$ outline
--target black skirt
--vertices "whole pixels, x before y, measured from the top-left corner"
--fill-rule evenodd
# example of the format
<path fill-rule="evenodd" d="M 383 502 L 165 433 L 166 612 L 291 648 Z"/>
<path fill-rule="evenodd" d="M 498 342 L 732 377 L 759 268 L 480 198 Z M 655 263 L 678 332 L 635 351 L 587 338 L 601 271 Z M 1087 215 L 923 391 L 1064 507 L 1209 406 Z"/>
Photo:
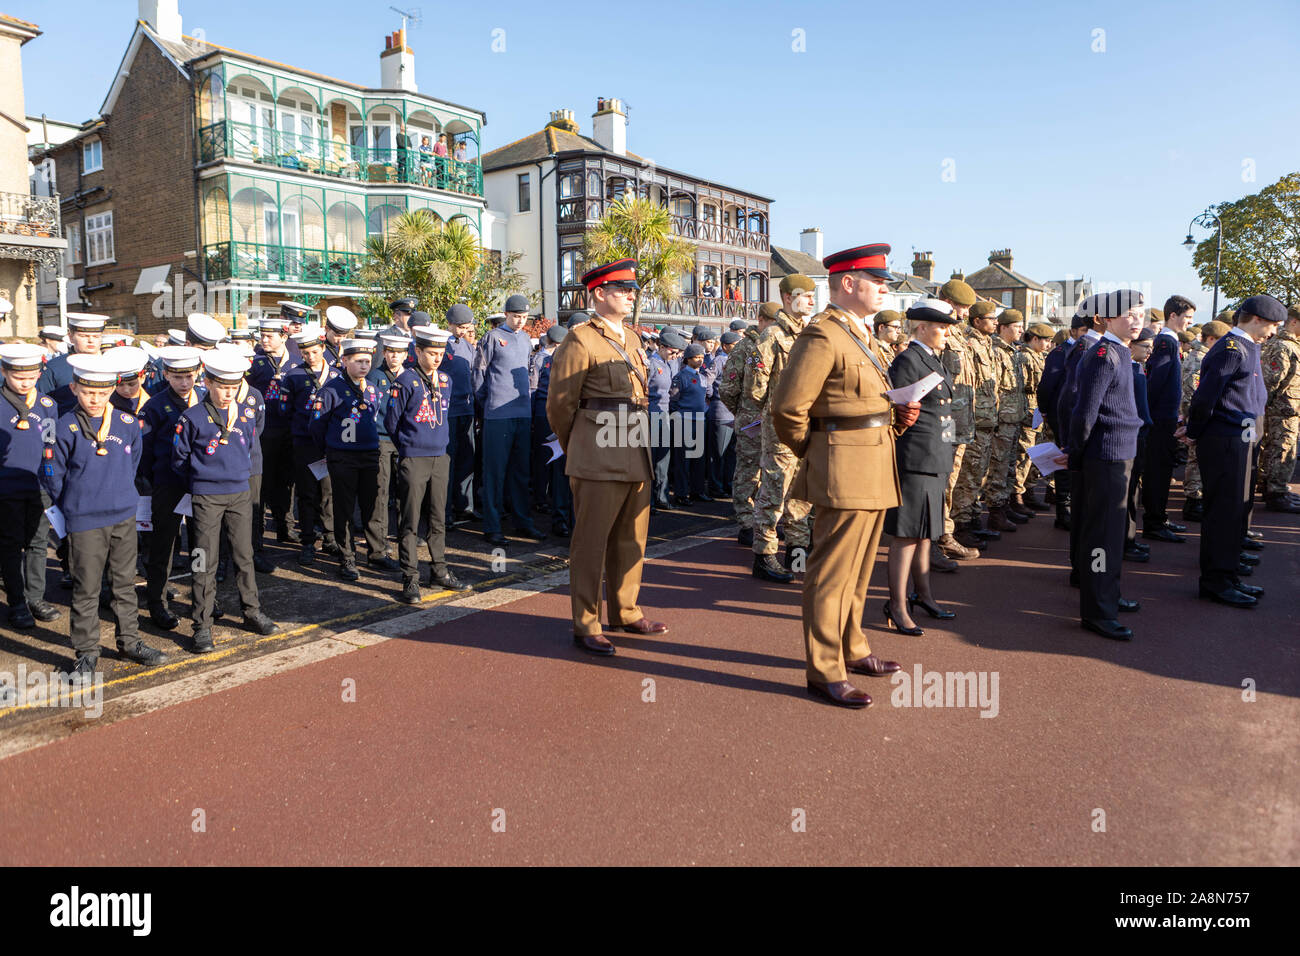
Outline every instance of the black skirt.
<path fill-rule="evenodd" d="M 895 537 L 937 540 L 944 534 L 944 500 L 947 483 L 947 476 L 904 471 L 900 471 L 900 506 L 887 510 L 883 529 L 885 533 Z"/>

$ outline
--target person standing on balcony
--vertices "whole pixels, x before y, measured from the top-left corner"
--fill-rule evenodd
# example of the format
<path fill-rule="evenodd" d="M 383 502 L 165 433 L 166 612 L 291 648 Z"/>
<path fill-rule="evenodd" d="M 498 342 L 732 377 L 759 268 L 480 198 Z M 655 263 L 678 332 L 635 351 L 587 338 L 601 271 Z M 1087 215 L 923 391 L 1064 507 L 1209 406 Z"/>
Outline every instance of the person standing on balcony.
<path fill-rule="evenodd" d="M 318 480 L 309 467 L 320 459 L 309 432 L 309 423 L 318 390 L 339 374 L 324 360 L 324 333 L 319 325 L 309 325 L 290 339 L 298 345 L 302 355 L 302 364 L 292 367 L 286 375 L 281 395 L 282 414 L 291 415 L 291 427 L 300 515 L 301 552 L 298 561 L 303 566 L 311 566 L 315 561 L 316 526 L 318 519 L 322 522 L 324 552 L 332 555 L 340 553 L 333 532 L 333 502 L 332 487 L 328 473 Z"/>
<path fill-rule="evenodd" d="M 396 139 L 399 176 L 399 182 L 409 182 L 413 181 L 412 144 L 405 122 L 399 122 L 399 131 Z"/>
<path fill-rule="evenodd" d="M 528 362 L 531 351 L 531 338 L 523 328 L 528 316 L 528 298 L 520 294 L 509 296 L 505 304 L 505 321 L 487 334 L 477 353 L 473 379 L 476 402 L 483 410 L 483 517 L 485 540 L 494 547 L 505 546 L 506 540 L 501 530 L 504 507 L 511 509 L 517 535 L 534 540 L 543 540 L 544 536 L 534 525 L 530 517 L 527 484 L 529 473 L 529 436 L 531 421 Z"/>
<path fill-rule="evenodd" d="M 325 313 L 325 347 L 324 354 L 325 360 L 335 372 L 342 372 L 342 342 L 355 331 L 358 325 L 358 320 L 354 313 L 342 306 L 329 306 Z"/>
<path fill-rule="evenodd" d="M 282 403 L 285 376 L 292 364 L 287 348 L 288 330 L 286 319 L 282 316 L 263 319 L 259 326 L 261 351 L 253 357 L 248 377 L 249 383 L 263 395 L 266 407 L 265 426 L 260 437 L 263 460 L 263 483 L 253 525 L 255 551 L 261 551 L 265 510 L 269 509 L 275 524 L 277 541 L 282 544 L 298 544 L 302 540 L 289 526 L 288 515 L 294 479 L 293 448 L 291 433 L 291 413 Z"/>
<path fill-rule="evenodd" d="M 446 512 L 449 526 L 456 527 L 481 517 L 474 509 L 481 504 L 475 469 L 476 447 L 473 371 L 476 353 L 473 337 L 474 329 L 473 313 L 465 304 L 455 304 L 446 311 L 445 318 L 450 334 L 439 370 L 448 375 L 450 382 L 448 413 L 450 471 Z"/>
<path fill-rule="evenodd" d="M 412 313 L 418 308 L 418 299 L 411 296 L 397 298 L 389 304 L 392 321 L 390 325 L 380 330 L 379 335 L 403 335 L 409 337 Z"/>
<path fill-rule="evenodd" d="M 78 404 L 71 387 L 74 376 L 69 360 L 73 354 L 98 355 L 101 351 L 102 333 L 109 317 L 95 314 L 68 312 L 67 316 L 68 336 L 68 352 L 47 359 L 36 389 L 54 401 L 60 416 L 69 412 Z"/>

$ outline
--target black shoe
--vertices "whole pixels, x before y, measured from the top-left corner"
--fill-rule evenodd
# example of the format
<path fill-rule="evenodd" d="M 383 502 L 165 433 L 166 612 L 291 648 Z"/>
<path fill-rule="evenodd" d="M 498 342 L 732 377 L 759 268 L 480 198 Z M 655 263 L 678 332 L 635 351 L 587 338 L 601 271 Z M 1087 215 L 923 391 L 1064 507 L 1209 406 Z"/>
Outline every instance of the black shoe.
<path fill-rule="evenodd" d="M 776 583 L 789 584 L 793 579 L 793 575 L 784 568 L 777 560 L 774 554 L 755 555 L 752 574 L 756 578 Z"/>
<path fill-rule="evenodd" d="M 269 635 L 276 632 L 279 626 L 260 610 L 245 612 L 243 618 L 245 629 L 261 635 Z"/>
<path fill-rule="evenodd" d="M 316 551 L 313 544 L 304 544 L 297 560 L 299 565 L 303 567 L 309 567 L 315 564 Z"/>
<path fill-rule="evenodd" d="M 706 493 L 692 496 L 695 501 L 703 503 L 712 503 L 716 501 L 716 499 Z"/>
<path fill-rule="evenodd" d="M 486 543 L 495 547 L 505 547 L 507 543 L 505 536 L 498 532 L 483 535 Z"/>
<path fill-rule="evenodd" d="M 60 617 L 61 613 L 58 608 L 44 601 L 37 601 L 35 602 L 29 602 L 28 607 L 32 615 L 37 621 L 46 622 L 52 621 Z"/>
<path fill-rule="evenodd" d="M 10 608 L 8 619 L 9 625 L 15 628 L 24 630 L 30 629 L 35 627 L 35 620 L 28 605 L 25 603 Z"/>
<path fill-rule="evenodd" d="M 1118 599 L 1117 607 L 1120 612 L 1135 612 L 1139 611 L 1141 607 L 1138 601 L 1121 598 Z"/>
<path fill-rule="evenodd" d="M 529 540 L 538 541 L 544 541 L 546 536 L 539 529 L 534 526 L 530 526 L 516 530 L 515 536 Z"/>
<path fill-rule="evenodd" d="M 1084 619 L 1080 622 L 1084 628 L 1109 639 L 1127 641 L 1132 639 L 1133 633 L 1131 629 L 1119 624 L 1115 619 L 1105 620 Z"/>
<path fill-rule="evenodd" d="M 884 617 L 887 623 L 900 633 L 909 636 L 920 636 L 924 634 L 924 630 L 919 627 L 903 627 L 894 619 L 890 603 L 887 601 L 883 607 Z"/>
<path fill-rule="evenodd" d="M 1150 555 L 1149 551 L 1136 548 L 1125 547 L 1123 554 L 1123 560 L 1139 563 L 1147 563 L 1150 559 Z"/>
<path fill-rule="evenodd" d="M 419 586 L 416 578 L 410 577 L 404 578 L 403 588 L 398 596 L 398 600 L 403 603 L 411 605 L 419 604 L 421 599 Z"/>
<path fill-rule="evenodd" d="M 372 555 L 368 558 L 367 563 L 368 568 L 377 571 L 390 573 L 400 571 L 400 564 L 387 554 L 384 554 L 377 557 Z"/>
<path fill-rule="evenodd" d="M 448 590 L 457 591 L 466 591 L 471 589 L 471 585 L 461 582 L 448 567 L 440 572 L 431 572 L 429 587 L 436 585 Z"/>
<path fill-rule="evenodd" d="M 1165 519 L 1164 527 L 1176 533 L 1182 533 L 1187 531 L 1187 526 Z"/>
<path fill-rule="evenodd" d="M 985 541 L 993 541 L 1000 540 L 1002 536 L 1001 532 L 991 529 L 972 528 L 972 531 L 976 536 Z"/>
<path fill-rule="evenodd" d="M 71 682 L 74 687 L 94 681 L 99 655 L 98 650 L 87 654 L 79 654 L 73 665 L 68 671 Z"/>
<path fill-rule="evenodd" d="M 264 552 L 255 552 L 253 562 L 255 573 L 270 574 L 275 570 L 275 564 L 266 556 Z"/>
<path fill-rule="evenodd" d="M 201 628 L 195 632 L 193 637 L 192 648 L 193 653 L 199 654 L 212 653 L 215 649 L 210 629 L 208 628 Z"/>
<path fill-rule="evenodd" d="M 1195 498 L 1188 498 L 1185 502 L 1182 511 L 1182 515 L 1186 521 L 1199 522 L 1203 520 L 1204 513 L 1203 508 L 1203 503 L 1201 498 L 1197 497 Z"/>
<path fill-rule="evenodd" d="M 921 600 L 918 594 L 914 593 L 908 595 L 907 600 L 909 615 L 915 606 L 920 606 L 931 618 L 941 620 L 950 620 L 956 618 L 956 613 L 942 609 L 937 605 Z"/>
<path fill-rule="evenodd" d="M 1254 608 L 1258 603 L 1257 598 L 1246 594 L 1234 587 L 1228 587 L 1221 590 L 1213 590 L 1202 584 L 1199 588 L 1199 597 L 1218 603 L 1239 608 Z"/>
<path fill-rule="evenodd" d="M 1244 551 L 1239 554 L 1239 562 L 1252 567 L 1260 565 L 1262 559 L 1258 556 L 1248 552 Z"/>
<path fill-rule="evenodd" d="M 1235 573 L 1239 577 L 1247 577 L 1252 575 L 1254 568 L 1248 565 L 1239 563 L 1239 565 Z"/>
<path fill-rule="evenodd" d="M 753 531 L 752 527 L 743 527 L 738 530 L 737 539 L 738 545 L 752 549 L 753 539 Z"/>
<path fill-rule="evenodd" d="M 118 646 L 119 653 L 126 658 L 137 663 L 147 666 L 159 665 L 167 662 L 168 658 L 164 653 L 141 642 L 137 643 L 131 646 Z"/>
<path fill-rule="evenodd" d="M 1054 528 L 1068 532 L 1070 529 L 1070 519 L 1058 516 L 1054 521 Z"/>
<path fill-rule="evenodd" d="M 691 502 L 689 497 L 675 496 L 673 500 L 673 506 L 677 508 L 684 508 L 689 509 L 691 506 Z"/>
<path fill-rule="evenodd" d="M 1248 529 L 1245 533 L 1247 538 L 1258 541 L 1263 539 L 1263 533 L 1255 530 Z"/>
<path fill-rule="evenodd" d="M 179 618 L 164 605 L 151 605 L 149 609 L 150 619 L 154 625 L 164 630 L 170 631 L 177 627 L 179 623 Z"/>
<path fill-rule="evenodd" d="M 1241 547 L 1243 551 L 1256 552 L 1264 550 L 1264 545 L 1258 541 L 1246 536 L 1242 542 Z"/>
<path fill-rule="evenodd" d="M 344 580 L 351 581 L 358 581 L 360 576 L 354 560 L 350 558 L 341 561 L 338 571 L 338 576 Z"/>
<path fill-rule="evenodd" d="M 1265 592 L 1264 588 L 1260 586 L 1246 584 L 1240 581 L 1234 581 L 1231 586 L 1243 594 L 1251 597 L 1258 598 L 1263 596 Z"/>
<path fill-rule="evenodd" d="M 1155 540 L 1170 543 L 1183 543 L 1186 539 L 1175 533 L 1166 526 L 1162 526 L 1151 529 L 1143 530 L 1143 538 L 1149 540 Z"/>
<path fill-rule="evenodd" d="M 464 512 L 457 512 L 447 520 L 446 524 L 447 528 L 455 528 L 462 527 L 469 524 L 472 519 L 468 513 Z"/>

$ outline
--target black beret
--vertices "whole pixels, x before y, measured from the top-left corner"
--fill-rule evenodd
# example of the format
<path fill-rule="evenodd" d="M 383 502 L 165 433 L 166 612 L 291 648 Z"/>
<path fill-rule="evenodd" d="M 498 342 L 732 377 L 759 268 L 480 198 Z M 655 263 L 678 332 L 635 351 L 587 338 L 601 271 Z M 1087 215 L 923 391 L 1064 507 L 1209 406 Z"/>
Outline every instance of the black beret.
<path fill-rule="evenodd" d="M 427 312 L 421 311 L 413 311 L 409 320 L 409 327 L 426 326 L 433 326 L 433 321 L 431 317 Z"/>
<path fill-rule="evenodd" d="M 447 311 L 445 315 L 445 319 L 448 325 L 472 324 L 474 320 L 472 311 L 467 305 L 461 304 L 454 304 Z"/>
<path fill-rule="evenodd" d="M 702 341 L 709 341 L 718 337 L 717 331 L 709 327 L 700 325 L 693 328 L 692 336 L 695 340 Z"/>
<path fill-rule="evenodd" d="M 743 333 L 748 327 L 747 321 L 743 319 L 735 319 L 730 323 L 729 328 L 730 331 Z"/>
<path fill-rule="evenodd" d="M 1137 338 L 1138 342 L 1150 341 L 1150 340 L 1154 339 L 1156 332 L 1152 329 L 1148 327 L 1142 329 Z"/>
<path fill-rule="evenodd" d="M 519 294 L 513 294 L 507 298 L 503 311 L 508 312 L 527 312 L 529 309 L 529 302 L 526 296 Z"/>
<path fill-rule="evenodd" d="M 1281 302 L 1271 295 L 1261 294 L 1249 297 L 1240 304 L 1238 311 L 1243 314 L 1255 316 L 1269 322 L 1281 323 L 1287 320 L 1287 309 Z"/>
<path fill-rule="evenodd" d="M 703 356 L 706 351 L 704 347 L 698 343 L 693 343 L 685 348 L 683 355 L 683 360 L 698 356 Z"/>
<path fill-rule="evenodd" d="M 562 326 L 557 325 L 551 327 L 546 330 L 546 337 L 548 341 L 555 344 L 559 344 L 565 337 L 568 333 L 568 329 Z"/>
<path fill-rule="evenodd" d="M 1143 297 L 1140 291 L 1129 289 L 1122 289 L 1092 297 L 1095 301 L 1095 314 L 1099 317 L 1105 319 L 1112 319 L 1122 316 L 1131 309 L 1143 305 Z"/>
<path fill-rule="evenodd" d="M 740 332 L 730 330 L 721 334 L 720 340 L 723 345 L 728 345 L 733 344 L 743 338 Z"/>
<path fill-rule="evenodd" d="M 660 333 L 659 340 L 661 344 L 669 348 L 676 349 L 685 349 L 689 344 L 687 339 L 679 333 L 671 329 L 667 329 Z"/>

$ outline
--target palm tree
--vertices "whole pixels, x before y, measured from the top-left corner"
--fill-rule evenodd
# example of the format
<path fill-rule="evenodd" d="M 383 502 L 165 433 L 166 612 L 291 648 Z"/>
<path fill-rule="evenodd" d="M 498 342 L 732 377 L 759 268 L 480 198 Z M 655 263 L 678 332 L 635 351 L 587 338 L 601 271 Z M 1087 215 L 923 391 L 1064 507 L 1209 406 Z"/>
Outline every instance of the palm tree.
<path fill-rule="evenodd" d="M 671 214 L 668 209 L 629 192 L 612 204 L 601 221 L 587 232 L 584 242 L 586 261 L 594 263 L 622 258 L 638 259 L 638 281 L 640 288 L 634 300 L 632 324 L 638 325 L 643 298 L 648 296 L 664 303 L 665 307 L 681 297 L 680 276 L 694 269 L 695 252 L 692 244 L 673 235 Z"/>

